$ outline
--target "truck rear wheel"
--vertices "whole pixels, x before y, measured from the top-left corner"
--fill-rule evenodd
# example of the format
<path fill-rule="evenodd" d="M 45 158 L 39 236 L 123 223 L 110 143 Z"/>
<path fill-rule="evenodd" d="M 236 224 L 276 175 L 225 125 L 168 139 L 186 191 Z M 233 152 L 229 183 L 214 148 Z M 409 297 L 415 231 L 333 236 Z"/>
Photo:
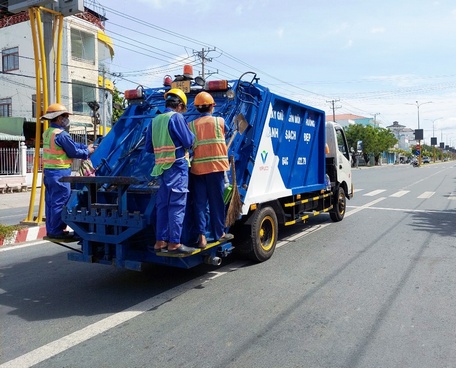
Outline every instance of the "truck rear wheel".
<path fill-rule="evenodd" d="M 278 234 L 278 223 L 276 214 L 273 208 L 269 207 L 264 207 L 257 211 L 254 216 L 251 226 L 251 250 L 249 256 L 253 261 L 262 262 L 268 260 L 274 252 L 276 246 Z"/>
<path fill-rule="evenodd" d="M 330 217 L 332 221 L 337 222 L 341 221 L 344 217 L 346 210 L 346 197 L 344 189 L 340 186 L 338 186 L 335 191 L 334 196 L 334 207 L 332 211 L 330 211 Z"/>

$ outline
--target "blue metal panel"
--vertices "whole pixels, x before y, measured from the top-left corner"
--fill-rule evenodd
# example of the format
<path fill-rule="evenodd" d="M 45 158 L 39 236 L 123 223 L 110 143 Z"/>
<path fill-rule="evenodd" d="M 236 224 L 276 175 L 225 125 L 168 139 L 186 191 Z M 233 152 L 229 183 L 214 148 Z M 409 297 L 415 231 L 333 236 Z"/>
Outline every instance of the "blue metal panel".
<path fill-rule="evenodd" d="M 274 155 L 279 157 L 279 168 L 282 179 L 288 189 L 293 189 L 294 193 L 308 192 L 324 188 L 325 169 L 325 117 L 324 112 L 296 102 L 274 95 L 272 101 L 272 111 L 269 126 L 271 138 L 273 143 Z"/>

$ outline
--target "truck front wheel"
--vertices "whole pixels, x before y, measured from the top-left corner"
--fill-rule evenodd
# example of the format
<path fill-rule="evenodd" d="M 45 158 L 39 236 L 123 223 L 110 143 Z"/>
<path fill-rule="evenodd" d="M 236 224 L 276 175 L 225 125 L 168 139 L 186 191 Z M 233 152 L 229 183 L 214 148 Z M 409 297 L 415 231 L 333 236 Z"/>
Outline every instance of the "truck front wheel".
<path fill-rule="evenodd" d="M 343 187 L 339 186 L 335 189 L 334 196 L 334 206 L 333 210 L 330 211 L 330 217 L 332 221 L 337 222 L 341 221 L 344 217 L 346 210 L 346 196 Z"/>
<path fill-rule="evenodd" d="M 276 246 L 278 234 L 278 223 L 276 213 L 272 207 L 264 207 L 257 211 L 254 216 L 251 226 L 251 232 L 252 248 L 249 257 L 255 261 L 260 262 L 268 260 L 274 252 Z"/>

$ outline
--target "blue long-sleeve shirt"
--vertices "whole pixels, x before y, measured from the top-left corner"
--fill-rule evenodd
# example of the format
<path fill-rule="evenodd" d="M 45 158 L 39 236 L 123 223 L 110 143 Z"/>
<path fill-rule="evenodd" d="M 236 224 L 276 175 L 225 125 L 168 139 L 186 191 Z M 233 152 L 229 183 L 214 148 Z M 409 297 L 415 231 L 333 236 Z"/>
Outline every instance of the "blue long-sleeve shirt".
<path fill-rule="evenodd" d="M 188 127 L 187 123 L 182 115 L 178 113 L 172 115 L 169 121 L 168 125 L 168 129 L 172 140 L 177 149 L 176 150 L 176 158 L 182 158 L 185 154 L 185 150 L 189 149 L 193 144 L 195 137 Z M 147 152 L 154 153 L 152 139 L 152 129 L 153 119 L 147 128 L 146 135 L 145 148 Z M 164 112 L 165 113 L 169 112 L 174 110 L 166 108 Z"/>
<path fill-rule="evenodd" d="M 55 143 L 61 147 L 62 147 L 68 157 L 74 159 L 87 159 L 90 153 L 87 145 L 80 143 L 74 142 L 68 132 L 63 131 L 55 137 Z M 55 128 L 62 129 L 62 127 L 56 124 L 51 123 L 51 127 Z"/>

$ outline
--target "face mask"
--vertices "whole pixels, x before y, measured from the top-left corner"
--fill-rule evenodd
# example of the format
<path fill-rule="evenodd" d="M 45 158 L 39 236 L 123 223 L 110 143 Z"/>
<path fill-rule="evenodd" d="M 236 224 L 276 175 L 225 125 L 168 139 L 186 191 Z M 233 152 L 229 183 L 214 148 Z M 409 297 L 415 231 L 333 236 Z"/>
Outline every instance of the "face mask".
<path fill-rule="evenodd" d="M 69 118 L 68 118 L 64 117 L 66 118 L 62 118 L 61 122 L 61 126 L 66 130 L 68 130 L 70 126 L 70 122 Z"/>

